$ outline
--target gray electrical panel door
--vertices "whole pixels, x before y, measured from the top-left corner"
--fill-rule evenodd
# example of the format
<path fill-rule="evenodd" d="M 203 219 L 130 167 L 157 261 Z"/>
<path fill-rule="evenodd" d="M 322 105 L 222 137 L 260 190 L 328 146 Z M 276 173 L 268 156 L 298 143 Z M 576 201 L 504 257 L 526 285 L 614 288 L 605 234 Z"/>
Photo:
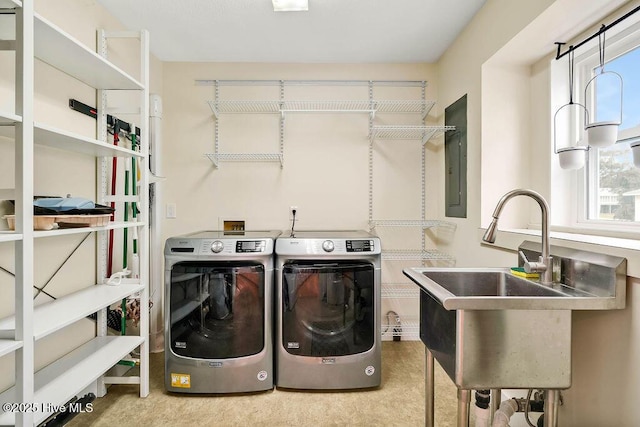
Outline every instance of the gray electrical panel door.
<path fill-rule="evenodd" d="M 466 218 L 467 212 L 467 95 L 464 96 L 449 106 L 445 108 L 445 126 L 455 126 L 455 131 L 449 131 L 445 133 L 445 216 L 452 217 Z"/>

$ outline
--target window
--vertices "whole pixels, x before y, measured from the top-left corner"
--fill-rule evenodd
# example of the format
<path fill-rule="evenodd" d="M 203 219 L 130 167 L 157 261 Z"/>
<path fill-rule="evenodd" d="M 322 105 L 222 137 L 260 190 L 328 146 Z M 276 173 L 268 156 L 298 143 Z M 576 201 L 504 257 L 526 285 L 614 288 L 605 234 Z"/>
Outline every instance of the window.
<path fill-rule="evenodd" d="M 591 122 L 610 121 L 620 121 L 617 144 L 606 148 L 590 148 L 588 164 L 579 178 L 578 184 L 582 189 L 583 199 L 582 208 L 578 208 L 578 222 L 586 225 L 615 227 L 626 226 L 640 226 L 640 169 L 635 167 L 629 143 L 640 140 L 640 26 L 634 25 L 611 37 L 606 33 L 605 56 L 605 71 L 618 73 L 622 79 L 622 110 L 620 103 L 620 80 L 612 73 L 601 74 L 598 44 L 580 57 L 576 57 L 576 93 L 589 111 Z M 584 92 L 588 82 L 596 75 L 600 76 L 593 80 L 587 93 Z"/>

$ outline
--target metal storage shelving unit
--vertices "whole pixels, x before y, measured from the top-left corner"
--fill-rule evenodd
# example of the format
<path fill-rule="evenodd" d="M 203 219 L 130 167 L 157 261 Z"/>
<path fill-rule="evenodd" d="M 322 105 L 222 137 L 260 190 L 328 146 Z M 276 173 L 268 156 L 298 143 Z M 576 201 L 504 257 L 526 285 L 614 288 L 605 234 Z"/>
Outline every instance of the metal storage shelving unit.
<path fill-rule="evenodd" d="M 285 87 L 290 86 L 316 86 L 321 85 L 344 86 L 411 86 L 419 82 L 395 81 L 340 81 L 304 80 L 197 80 L 195 84 L 214 86 L 214 100 L 207 101 L 215 118 L 214 129 L 214 152 L 204 154 L 217 168 L 221 162 L 236 161 L 254 162 L 258 161 L 279 162 L 282 168 L 284 161 L 284 132 L 285 118 L 286 114 L 307 113 L 353 113 L 368 114 L 372 121 L 377 113 L 421 113 L 423 121 L 436 101 L 424 100 L 376 100 L 372 98 L 366 99 L 344 100 L 285 100 Z M 222 114 L 280 114 L 280 138 L 279 153 L 221 153 L 219 146 L 218 120 Z M 248 86 L 246 85 L 265 86 L 280 86 L 280 100 L 220 100 L 219 88 L 225 86 Z M 434 133 L 443 127 L 426 126 L 421 134 Z M 368 130 L 371 137 L 372 131 L 389 133 L 387 127 L 383 126 Z M 409 127 L 393 126 L 395 133 Z M 413 129 L 413 133 L 421 131 Z M 380 139 L 385 136 L 380 133 Z"/>
<path fill-rule="evenodd" d="M 455 225 L 446 221 L 426 219 L 426 187 L 425 166 L 426 154 L 425 145 L 430 139 L 438 136 L 447 131 L 454 130 L 453 126 L 407 125 L 376 125 L 372 116 L 369 123 L 369 225 L 372 230 L 378 228 L 416 228 L 420 231 L 421 249 L 387 249 L 382 252 L 382 261 L 417 261 L 423 264 L 426 262 L 453 263 L 453 257 L 436 249 L 426 249 L 425 229 L 442 228 L 454 229 Z M 421 142 L 421 219 L 401 219 L 381 220 L 375 219 L 373 201 L 374 190 L 373 186 L 374 168 L 373 155 L 376 141 L 404 141 L 404 140 Z M 389 283 L 383 282 L 382 294 L 384 298 L 391 300 L 409 299 L 415 301 L 419 299 L 419 291 L 412 283 Z M 403 114 L 420 114 L 420 120 L 423 124 L 435 102 L 426 102 L 425 97 L 426 82 L 412 82 L 414 86 L 421 89 L 422 105 L 416 104 L 414 109 L 411 104 L 398 104 L 398 108 L 388 111 L 381 111 Z M 419 332 L 419 315 L 405 314 L 401 317 L 401 326 L 397 329 L 388 328 L 387 332 L 394 336 L 402 336 L 417 337 Z M 370 86 L 370 98 L 373 98 L 373 86 Z"/>
<path fill-rule="evenodd" d="M 279 162 L 282 168 L 284 161 L 284 137 L 285 117 L 290 114 L 311 113 L 346 113 L 367 114 L 369 118 L 369 228 L 415 227 L 422 233 L 422 249 L 406 250 L 389 250 L 382 253 L 383 260 L 392 261 L 431 261 L 451 263 L 454 258 L 435 249 L 427 249 L 423 231 L 430 228 L 441 228 L 454 229 L 455 225 L 445 221 L 425 219 L 424 214 L 426 206 L 425 193 L 425 153 L 424 144 L 431 139 L 454 128 L 449 126 L 407 125 L 376 125 L 375 120 L 378 114 L 407 114 L 416 115 L 423 124 L 436 101 L 425 100 L 426 81 L 373 81 L 277 80 L 196 80 L 197 85 L 214 86 L 214 99 L 207 102 L 214 116 L 214 152 L 205 154 L 217 168 L 222 161 L 266 161 Z M 373 206 L 373 177 L 374 173 L 373 156 L 375 141 L 408 140 L 421 142 L 422 146 L 422 190 L 421 219 L 380 220 L 374 219 Z M 280 115 L 279 153 L 250 153 L 244 154 L 220 152 L 218 120 L 222 114 L 267 114 Z M 336 100 L 290 100 L 285 98 L 285 88 L 292 86 L 365 86 L 368 90 L 368 99 Z M 279 88 L 279 100 L 229 100 L 220 98 L 219 88 L 226 86 L 274 86 Z M 374 98 L 373 90 L 380 87 L 417 88 L 421 90 L 421 99 L 403 99 L 381 100 Z M 397 284 L 383 283 L 382 296 L 389 299 L 417 299 L 419 295 L 414 285 L 409 283 Z M 403 316 L 402 334 L 416 334 L 418 322 L 417 316 Z"/>
<path fill-rule="evenodd" d="M 142 307 L 148 306 L 147 178 L 148 66 L 148 39 L 145 31 L 123 36 L 140 38 L 142 71 L 140 80 L 135 79 L 80 43 L 65 32 L 34 12 L 33 0 L 0 0 L 0 8 L 16 16 L 15 64 L 16 86 L 15 112 L 0 112 L 0 122 L 3 136 L 14 138 L 16 148 L 15 171 L 15 188 L 1 191 L 2 196 L 13 196 L 16 201 L 16 232 L 6 231 L 0 233 L 0 244 L 15 243 L 15 315 L 0 320 L 0 337 L 12 337 L 0 340 L 0 355 L 16 352 L 16 385 L 0 394 L 0 402 L 64 404 L 97 380 L 123 357 L 140 347 L 140 375 L 126 382 L 139 384 L 141 397 L 149 393 L 148 359 L 148 312 L 142 309 L 140 334 L 135 336 L 106 336 L 106 307 L 123 298 L 139 293 Z M 99 158 L 113 157 L 140 158 L 141 164 L 140 219 L 137 223 L 111 223 L 105 227 L 33 231 L 33 166 L 39 145 Z M 134 90 L 139 92 L 141 101 L 142 135 L 140 152 L 109 144 L 99 138 L 95 139 L 33 121 L 34 77 L 34 57 L 101 92 L 108 90 Z M 95 278 L 87 279 L 94 284 L 56 300 L 34 308 L 32 289 L 34 274 L 34 239 L 80 233 L 96 233 L 100 236 L 106 234 L 106 229 L 137 227 L 139 234 L 140 260 L 140 278 L 128 279 L 116 287 L 103 284 L 106 278 L 100 268 Z M 39 371 L 34 372 L 35 342 L 97 311 L 99 311 L 97 336 Z M 50 415 L 42 410 L 36 412 L 0 413 L 0 425 L 32 426 L 40 423 Z M 105 194 L 102 188 L 97 190 L 98 203 Z"/>

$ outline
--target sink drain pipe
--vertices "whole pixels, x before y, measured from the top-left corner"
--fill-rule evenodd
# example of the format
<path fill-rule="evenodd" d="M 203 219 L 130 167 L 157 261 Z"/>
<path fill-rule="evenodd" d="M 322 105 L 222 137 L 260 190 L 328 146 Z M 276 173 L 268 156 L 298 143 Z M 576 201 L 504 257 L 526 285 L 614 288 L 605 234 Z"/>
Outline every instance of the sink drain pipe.
<path fill-rule="evenodd" d="M 491 419 L 491 415 L 489 407 L 491 395 L 491 390 L 476 390 L 475 395 L 475 427 L 490 427 Z"/>
<path fill-rule="evenodd" d="M 509 427 L 509 422 L 511 417 L 514 413 L 518 411 L 518 404 L 515 399 L 509 399 L 504 401 L 500 404 L 499 408 L 494 415 L 492 427 Z"/>
<path fill-rule="evenodd" d="M 550 404 L 548 400 L 546 403 L 536 391 L 535 400 L 531 400 L 533 389 L 529 389 L 526 398 L 522 399 L 511 398 L 500 403 L 499 409 L 495 412 L 493 420 L 492 427 L 509 427 L 509 421 L 515 412 L 524 412 L 524 417 L 528 426 L 533 427 L 538 427 L 542 425 L 552 427 L 557 426 L 557 412 L 554 405 Z M 542 416 L 538 419 L 537 424 L 533 424 L 529 418 L 530 412 L 543 412 Z M 550 395 L 550 390 L 547 390 L 545 394 Z"/>

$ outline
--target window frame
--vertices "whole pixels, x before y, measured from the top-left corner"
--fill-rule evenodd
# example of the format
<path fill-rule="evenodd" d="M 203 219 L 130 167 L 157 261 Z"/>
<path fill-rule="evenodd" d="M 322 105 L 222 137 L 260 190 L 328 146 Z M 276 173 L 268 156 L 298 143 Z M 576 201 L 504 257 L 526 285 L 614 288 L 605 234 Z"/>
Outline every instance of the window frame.
<path fill-rule="evenodd" d="M 598 179 L 597 174 L 599 158 L 599 149 L 590 148 L 587 162 L 583 170 L 579 171 L 573 186 L 576 190 L 575 205 L 575 217 L 570 226 L 595 231 L 603 231 L 640 233 L 640 223 L 636 222 L 617 221 L 597 219 L 591 219 L 592 214 L 599 208 L 599 204 L 589 199 L 597 193 Z M 575 91 L 576 99 L 585 106 L 591 113 L 593 105 L 589 95 L 585 95 L 585 86 L 593 76 L 592 71 L 600 65 L 599 56 L 598 39 L 596 38 L 575 60 L 575 72 L 576 78 Z M 608 34 L 614 29 L 607 31 L 605 43 L 606 62 L 611 61 L 635 49 L 640 48 L 640 22 L 637 20 L 613 35 Z M 640 125 L 632 128 L 621 130 L 616 144 L 627 143 L 640 139 Z M 585 132 L 581 128 L 581 133 Z"/>

